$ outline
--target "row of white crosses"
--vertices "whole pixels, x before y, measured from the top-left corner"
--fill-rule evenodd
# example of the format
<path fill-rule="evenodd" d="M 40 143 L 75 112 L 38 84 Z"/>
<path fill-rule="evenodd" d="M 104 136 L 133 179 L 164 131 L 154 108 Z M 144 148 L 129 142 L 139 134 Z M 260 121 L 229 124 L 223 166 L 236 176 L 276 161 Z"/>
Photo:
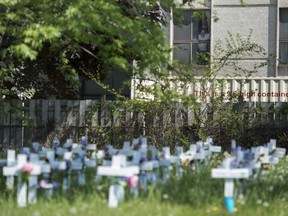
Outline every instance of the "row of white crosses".
<path fill-rule="evenodd" d="M 124 141 L 122 149 L 113 149 L 111 145 L 106 146 L 106 156 L 111 157 L 111 160 L 104 159 L 102 166 L 97 166 L 97 173 L 98 179 L 102 176 L 115 177 L 122 177 L 127 178 L 128 184 L 133 184 L 129 191 L 136 197 L 138 193 L 138 180 L 140 177 L 140 184 L 143 184 L 146 188 L 146 180 L 144 176 L 146 171 L 149 171 L 153 169 L 154 165 L 153 161 L 147 162 L 141 162 L 142 158 L 146 156 L 147 146 L 147 138 L 141 138 L 138 140 L 134 139 L 131 146 L 129 141 Z M 124 186 L 120 184 L 116 184 L 112 183 L 109 188 L 108 207 L 111 208 L 116 208 L 120 202 L 123 202 L 124 198 Z M 132 160 L 128 161 L 128 157 L 132 157 Z"/>
<path fill-rule="evenodd" d="M 214 152 L 218 153 L 221 152 L 221 147 L 213 146 L 213 141 L 209 137 L 205 143 L 197 143 L 199 146 L 196 152 L 196 145 L 191 145 L 189 154 L 183 154 L 183 147 L 176 147 L 176 155 L 170 155 L 170 147 L 162 147 L 162 153 L 158 158 L 158 150 L 152 146 L 147 144 L 147 140 L 144 136 L 138 139 L 133 139 L 132 144 L 128 141 L 124 142 L 122 149 L 115 149 L 110 145 L 106 146 L 106 154 L 111 160 L 104 160 L 103 165 L 97 167 L 97 180 L 101 179 L 102 176 L 115 177 L 123 177 L 128 179 L 137 175 L 139 176 L 139 183 L 137 188 L 133 188 L 133 192 L 138 193 L 138 186 L 144 191 L 146 191 L 149 179 L 153 184 L 162 183 L 166 183 L 169 179 L 170 171 L 172 167 L 175 167 L 176 176 L 181 177 L 183 171 L 181 165 L 181 160 L 191 159 L 198 160 L 209 160 L 212 153 Z M 124 201 L 124 190 L 123 185 L 115 184 L 112 183 L 109 189 L 108 207 L 112 208 L 116 208 L 120 202 Z M 127 161 L 129 157 L 133 157 L 131 161 Z M 163 171 L 161 173 L 161 179 L 159 171 Z"/>
<path fill-rule="evenodd" d="M 74 143 L 72 139 L 67 139 L 63 147 L 59 147 L 60 143 L 53 141 L 53 149 L 48 149 L 47 153 L 51 152 L 50 153 L 48 159 L 48 160 L 51 165 L 53 170 L 57 171 L 61 171 L 66 174 L 63 180 L 63 184 L 62 185 L 64 190 L 70 189 L 71 183 L 71 176 L 72 172 L 77 172 L 78 177 L 77 181 L 80 186 L 85 185 L 85 174 L 84 172 L 86 168 L 96 168 L 97 163 L 96 158 L 96 144 L 88 144 L 87 136 L 83 136 L 80 144 Z M 57 161 L 55 157 L 55 156 L 57 156 Z M 86 156 L 89 155 L 89 157 Z"/>
<path fill-rule="evenodd" d="M 41 168 L 38 175 L 42 174 L 46 178 L 51 180 L 51 170 L 66 173 L 62 186 L 65 191 L 71 187 L 71 173 L 75 171 L 78 175 L 78 185 L 85 185 L 85 175 L 84 170 L 90 167 L 96 169 L 96 180 L 98 180 L 103 176 L 132 178 L 138 175 L 140 184 L 130 190 L 133 195 L 138 194 L 138 186 L 146 192 L 148 181 L 155 183 L 165 183 L 169 180 L 169 176 L 171 167 L 175 167 L 177 176 L 180 177 L 183 171 L 181 165 L 181 161 L 186 159 L 195 160 L 205 160 L 207 164 L 212 152 L 221 152 L 221 147 L 213 146 L 213 141 L 209 138 L 204 142 L 197 142 L 196 145 L 191 145 L 188 154 L 183 152 L 183 147 L 176 147 L 176 155 L 170 155 L 170 147 L 163 147 L 161 157 L 158 156 L 158 150 L 152 146 L 148 146 L 146 137 L 142 137 L 138 139 L 134 139 L 131 144 L 125 141 L 122 149 L 115 149 L 111 146 L 108 146 L 107 151 L 112 158 L 111 160 L 104 160 L 103 165 L 96 168 L 97 164 L 96 158 L 100 158 L 104 156 L 104 152 L 99 150 L 96 157 L 96 145 L 92 144 L 88 144 L 88 140 L 86 136 L 81 138 L 81 144 L 73 143 L 73 139 L 67 139 L 65 144 L 61 148 L 59 140 L 55 139 L 52 144 L 52 148 L 40 148 L 39 143 L 33 143 L 33 150 L 24 147 L 23 152 L 30 162 Z M 110 186 L 109 201 L 109 207 L 117 207 L 118 203 L 124 199 L 123 187 L 114 184 Z M 16 155 L 8 152 L 7 165 L 5 168 L 5 174 L 7 177 L 7 187 L 13 188 L 14 176 L 19 174 L 19 170 L 13 173 L 6 171 L 22 160 L 15 160 Z M 50 183 L 44 185 L 48 196 L 51 196 L 53 191 L 53 185 L 51 181 Z M 32 190 L 32 185 L 36 186 L 38 182 L 37 175 L 33 173 L 29 178 L 33 179 L 30 192 Z M 89 159 L 85 156 L 89 150 L 92 156 Z M 33 187 L 34 194 L 35 200 L 37 187 Z M 132 156 L 132 160 L 127 160 Z M 160 170 L 162 173 L 160 179 Z"/>
<path fill-rule="evenodd" d="M 226 158 L 220 167 L 213 169 L 211 174 L 212 178 L 221 178 L 225 180 L 224 187 L 224 201 L 228 212 L 233 213 L 234 211 L 234 181 L 241 179 L 247 179 L 252 176 L 256 179 L 261 176 L 261 168 L 263 164 L 269 164 L 273 166 L 279 162 L 279 158 L 284 157 L 286 153 L 286 148 L 276 148 L 276 139 L 271 139 L 267 145 L 263 146 L 253 147 L 249 150 L 243 150 L 239 147 L 236 146 L 236 141 L 234 140 L 231 141 L 231 156 Z"/>
<path fill-rule="evenodd" d="M 201 162 L 204 162 L 205 167 L 208 168 L 210 167 L 210 160 L 213 153 L 217 153 L 215 154 L 221 153 L 222 149 L 221 146 L 216 146 L 213 144 L 213 140 L 212 138 L 208 136 L 205 142 L 201 141 L 196 142 L 196 144 L 191 144 L 188 151 L 183 153 L 182 151 L 179 155 L 181 161 L 193 161 L 195 166 L 195 169 L 196 173 L 199 173 L 203 167 Z M 177 153 L 177 149 L 176 147 L 176 151 Z"/>
<path fill-rule="evenodd" d="M 85 180 L 84 169 L 91 167 L 96 169 L 96 158 L 94 157 L 96 150 L 96 144 L 88 144 L 87 137 L 83 138 L 82 139 L 80 144 L 73 143 L 72 139 L 68 139 L 62 148 L 60 144 L 59 140 L 54 140 L 52 144 L 52 148 L 44 148 L 40 149 L 39 143 L 32 143 L 32 150 L 26 147 L 22 149 L 22 152 L 16 156 L 15 150 L 8 150 L 7 155 L 7 160 L 3 160 L 3 165 L 6 164 L 3 168 L 3 175 L 6 176 L 6 185 L 7 189 L 13 189 L 14 185 L 14 176 L 18 176 L 17 197 L 17 202 L 19 207 L 25 207 L 27 204 L 27 182 L 23 181 L 23 174 L 29 176 L 28 185 L 28 203 L 36 203 L 37 189 L 39 185 L 43 190 L 44 188 L 47 197 L 52 196 L 54 185 L 51 181 L 51 170 L 59 172 L 64 172 L 68 175 L 64 177 L 62 186 L 64 190 L 69 189 L 71 182 L 71 171 L 78 171 L 78 185 L 85 185 Z M 38 181 L 38 176 L 41 175 L 46 179 L 44 180 Z M 88 158 L 85 156 L 88 151 L 91 153 L 92 157 Z M 29 164 L 30 170 L 24 170 Z M 74 154 L 75 160 L 73 157 Z"/>
<path fill-rule="evenodd" d="M 111 164 L 108 166 L 98 166 L 97 169 L 97 175 L 100 176 L 124 177 L 125 177 L 129 178 L 139 174 L 140 171 L 139 166 L 135 165 L 127 165 L 127 159 L 125 155 L 113 155 L 112 158 Z M 112 184 L 109 189 L 108 207 L 112 208 L 116 208 L 120 202 L 124 201 L 124 188 L 122 185 Z"/>
<path fill-rule="evenodd" d="M 36 153 L 30 153 L 26 147 L 23 152 L 17 155 L 17 161 L 16 158 L 16 154 L 15 150 L 8 150 L 7 155 L 7 164 L 3 168 L 3 175 L 6 176 L 6 185 L 7 189 L 13 189 L 14 185 L 14 176 L 18 176 L 17 195 L 17 203 L 19 207 L 25 207 L 27 204 L 27 190 L 28 188 L 28 203 L 35 204 L 37 199 L 38 177 L 40 175 L 49 176 L 51 170 L 51 166 L 44 161 L 39 160 L 39 155 Z M 51 193 L 51 189 L 53 189 L 53 185 L 44 183 L 45 185 L 42 184 L 43 188 L 50 189 L 46 191 L 47 196 Z M 25 177 L 28 178 L 28 182 L 26 181 L 27 179 L 23 179 L 23 176 L 27 176 Z M 29 187 L 27 188 L 27 182 Z"/>
<path fill-rule="evenodd" d="M 177 163 L 179 159 L 170 155 L 170 150 L 167 146 L 163 148 L 163 158 L 158 160 L 158 153 L 157 149 L 152 146 L 148 146 L 147 142 L 147 138 L 143 137 L 138 138 L 140 139 L 133 139 L 132 144 L 128 141 L 124 142 L 122 149 L 115 149 L 111 146 L 107 146 L 106 153 L 108 153 L 111 158 L 111 162 L 106 160 L 105 159 L 102 166 L 98 166 L 97 171 L 97 176 L 122 177 L 126 177 L 127 179 L 135 177 L 137 175 L 139 179 L 139 182 L 137 186 L 129 189 L 133 195 L 138 194 L 138 186 L 144 191 L 148 190 L 147 189 L 147 185 L 149 180 L 155 184 L 159 181 L 159 168 L 162 167 L 163 173 L 162 172 L 163 183 L 167 182 L 169 175 L 169 168 L 170 164 Z M 116 208 L 119 202 L 123 201 L 124 197 L 124 190 L 122 185 L 114 184 L 110 185 L 109 193 L 108 206 L 111 208 Z M 132 161 L 128 161 L 127 157 L 132 157 Z"/>

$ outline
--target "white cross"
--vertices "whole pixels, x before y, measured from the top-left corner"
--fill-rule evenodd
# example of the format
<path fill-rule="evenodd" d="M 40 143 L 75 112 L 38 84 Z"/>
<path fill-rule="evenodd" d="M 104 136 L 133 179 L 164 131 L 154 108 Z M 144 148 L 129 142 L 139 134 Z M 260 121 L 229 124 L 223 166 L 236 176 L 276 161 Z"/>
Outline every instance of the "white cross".
<path fill-rule="evenodd" d="M 79 148 L 76 148 L 72 149 L 72 153 L 77 157 L 71 161 L 71 171 L 77 171 L 78 177 L 78 185 L 85 185 L 85 180 L 84 167 L 85 151 L 78 147 Z"/>
<path fill-rule="evenodd" d="M 66 169 L 67 174 L 68 175 L 64 177 L 63 180 L 63 185 L 62 183 L 63 190 L 66 190 L 70 188 L 71 182 L 71 168 L 67 170 Z M 65 152 L 63 157 L 64 161 L 65 161 L 69 164 L 71 165 L 70 162 L 71 164 L 72 156 L 72 152 L 68 151 L 66 152 Z"/>
<path fill-rule="evenodd" d="M 201 141 L 199 141 L 195 144 L 191 144 L 189 148 L 189 153 L 193 155 L 193 159 L 195 162 L 195 171 L 198 172 L 201 170 L 201 162 L 206 159 L 206 157 L 210 156 L 212 154 L 209 152 L 205 152 L 203 148 L 203 142 Z"/>
<path fill-rule="evenodd" d="M 224 187 L 224 196 L 225 202 L 233 202 L 234 204 L 234 180 L 237 179 L 245 179 L 249 178 L 249 174 L 250 172 L 248 168 L 231 168 L 231 163 L 233 159 L 234 158 L 226 158 L 223 162 L 223 167 L 219 168 L 212 169 L 212 178 L 221 178 L 225 180 Z M 226 206 L 229 212 L 233 212 L 234 210 L 234 205 L 232 210 L 229 206 Z"/>
<path fill-rule="evenodd" d="M 6 165 L 7 167 L 11 167 L 15 165 L 16 163 L 16 151 L 14 150 L 8 150 L 7 153 L 7 160 L 4 161 L 6 161 Z M 14 174 L 12 175 L 6 175 L 6 188 L 10 190 L 13 189 L 14 185 Z M 4 168 L 3 171 L 4 173 Z"/>
<path fill-rule="evenodd" d="M 18 176 L 17 196 L 17 203 L 19 207 L 24 207 L 27 205 L 27 182 L 23 182 L 22 177 L 21 170 L 27 162 L 27 155 L 23 154 L 18 154 L 17 157 L 17 164 L 16 164 L 12 166 L 7 166 L 3 167 L 3 175 L 6 176 Z M 33 164 L 33 169 L 31 173 L 30 172 L 30 176 L 40 175 L 41 173 L 41 169 L 39 165 Z M 30 201 L 34 202 L 33 198 L 28 200 L 30 203 Z M 32 191 L 32 195 L 33 197 L 33 193 Z"/>
<path fill-rule="evenodd" d="M 130 177 L 136 175 L 138 175 L 140 171 L 139 166 L 125 166 L 127 165 L 126 156 L 124 155 L 113 155 L 112 158 L 111 166 L 98 166 L 97 169 L 97 175 L 101 176 Z M 118 205 L 118 203 L 124 200 L 124 190 L 123 186 L 119 185 L 111 185 L 109 189 L 109 193 L 108 204 L 109 208 L 116 208 Z"/>

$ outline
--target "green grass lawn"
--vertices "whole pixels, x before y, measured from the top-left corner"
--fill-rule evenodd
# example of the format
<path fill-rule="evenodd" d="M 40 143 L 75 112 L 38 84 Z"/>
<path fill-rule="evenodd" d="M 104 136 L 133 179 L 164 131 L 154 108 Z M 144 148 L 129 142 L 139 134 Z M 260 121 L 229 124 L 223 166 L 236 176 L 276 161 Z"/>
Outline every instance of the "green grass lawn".
<path fill-rule="evenodd" d="M 93 176 L 95 172 L 88 173 L 86 181 L 87 185 L 82 187 L 74 186 L 76 182 L 73 182 L 71 189 L 64 193 L 59 187 L 50 199 L 46 199 L 41 191 L 38 192 L 38 198 L 37 203 L 33 205 L 29 204 L 26 208 L 18 208 L 16 201 L 16 190 L 8 191 L 5 187 L 5 180 L 2 175 L 0 181 L 1 188 L 0 201 L 0 215 L 11 216 L 29 216 L 65 216 L 69 215 L 86 216 L 92 215 L 109 216 L 133 216 L 188 216 L 215 215 L 222 216 L 229 215 L 224 206 L 223 199 L 224 182 L 220 179 L 212 179 L 210 169 L 198 174 L 190 174 L 186 173 L 183 178 L 179 179 L 172 178 L 167 184 L 158 186 L 156 188 L 150 187 L 147 193 L 140 193 L 138 199 L 131 198 L 127 190 L 125 201 L 119 205 L 117 209 L 109 209 L 107 206 L 107 199 L 109 182 L 106 178 L 102 184 L 96 184 L 93 180 Z M 283 216 L 288 215 L 288 208 L 287 163 L 284 158 L 273 170 L 269 170 L 269 174 L 263 174 L 260 179 L 256 180 L 250 179 L 244 182 L 236 182 L 235 189 L 235 201 L 236 209 L 234 215 L 253 216 L 257 215 L 262 216 Z M 244 197 L 238 196 L 237 191 L 242 183 L 243 187 Z"/>

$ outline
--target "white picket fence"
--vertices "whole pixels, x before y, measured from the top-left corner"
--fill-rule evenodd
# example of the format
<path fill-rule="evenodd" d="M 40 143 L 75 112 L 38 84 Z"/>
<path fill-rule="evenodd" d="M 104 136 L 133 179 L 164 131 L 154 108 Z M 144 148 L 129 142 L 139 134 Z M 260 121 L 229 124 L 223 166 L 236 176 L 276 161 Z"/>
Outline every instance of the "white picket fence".
<path fill-rule="evenodd" d="M 217 78 L 209 80 L 209 79 L 201 77 L 196 77 L 194 81 L 188 82 L 180 82 L 176 80 L 176 82 L 171 79 L 170 87 L 181 93 L 195 96 L 199 99 L 199 103 L 204 97 L 206 101 L 207 100 L 212 97 L 217 97 L 221 95 L 226 97 L 239 95 L 239 93 L 243 96 L 243 100 L 247 102 L 259 102 L 257 103 L 270 102 L 274 103 L 281 102 L 288 102 L 288 79 L 286 78 L 284 79 L 280 77 L 254 77 L 248 78 L 238 77 L 233 77 Z M 137 90 L 139 85 L 153 86 L 159 81 L 148 80 L 144 80 L 134 79 L 132 85 L 132 97 L 137 98 L 155 99 L 152 94 L 147 94 Z"/>

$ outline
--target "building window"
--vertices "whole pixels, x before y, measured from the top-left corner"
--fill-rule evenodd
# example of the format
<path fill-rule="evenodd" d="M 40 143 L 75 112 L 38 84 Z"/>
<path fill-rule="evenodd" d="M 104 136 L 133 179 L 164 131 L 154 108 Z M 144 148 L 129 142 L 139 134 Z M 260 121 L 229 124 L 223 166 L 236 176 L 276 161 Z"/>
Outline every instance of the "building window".
<path fill-rule="evenodd" d="M 173 58 L 179 62 L 189 64 L 189 63 L 202 64 L 206 64 L 209 58 L 210 48 L 210 11 L 203 10 L 199 11 L 183 10 L 180 18 L 174 19 L 174 31 L 173 46 L 174 44 Z"/>
<path fill-rule="evenodd" d="M 279 40 L 279 63 L 282 64 L 288 64 L 288 8 L 284 9 L 280 9 L 280 23 Z"/>

